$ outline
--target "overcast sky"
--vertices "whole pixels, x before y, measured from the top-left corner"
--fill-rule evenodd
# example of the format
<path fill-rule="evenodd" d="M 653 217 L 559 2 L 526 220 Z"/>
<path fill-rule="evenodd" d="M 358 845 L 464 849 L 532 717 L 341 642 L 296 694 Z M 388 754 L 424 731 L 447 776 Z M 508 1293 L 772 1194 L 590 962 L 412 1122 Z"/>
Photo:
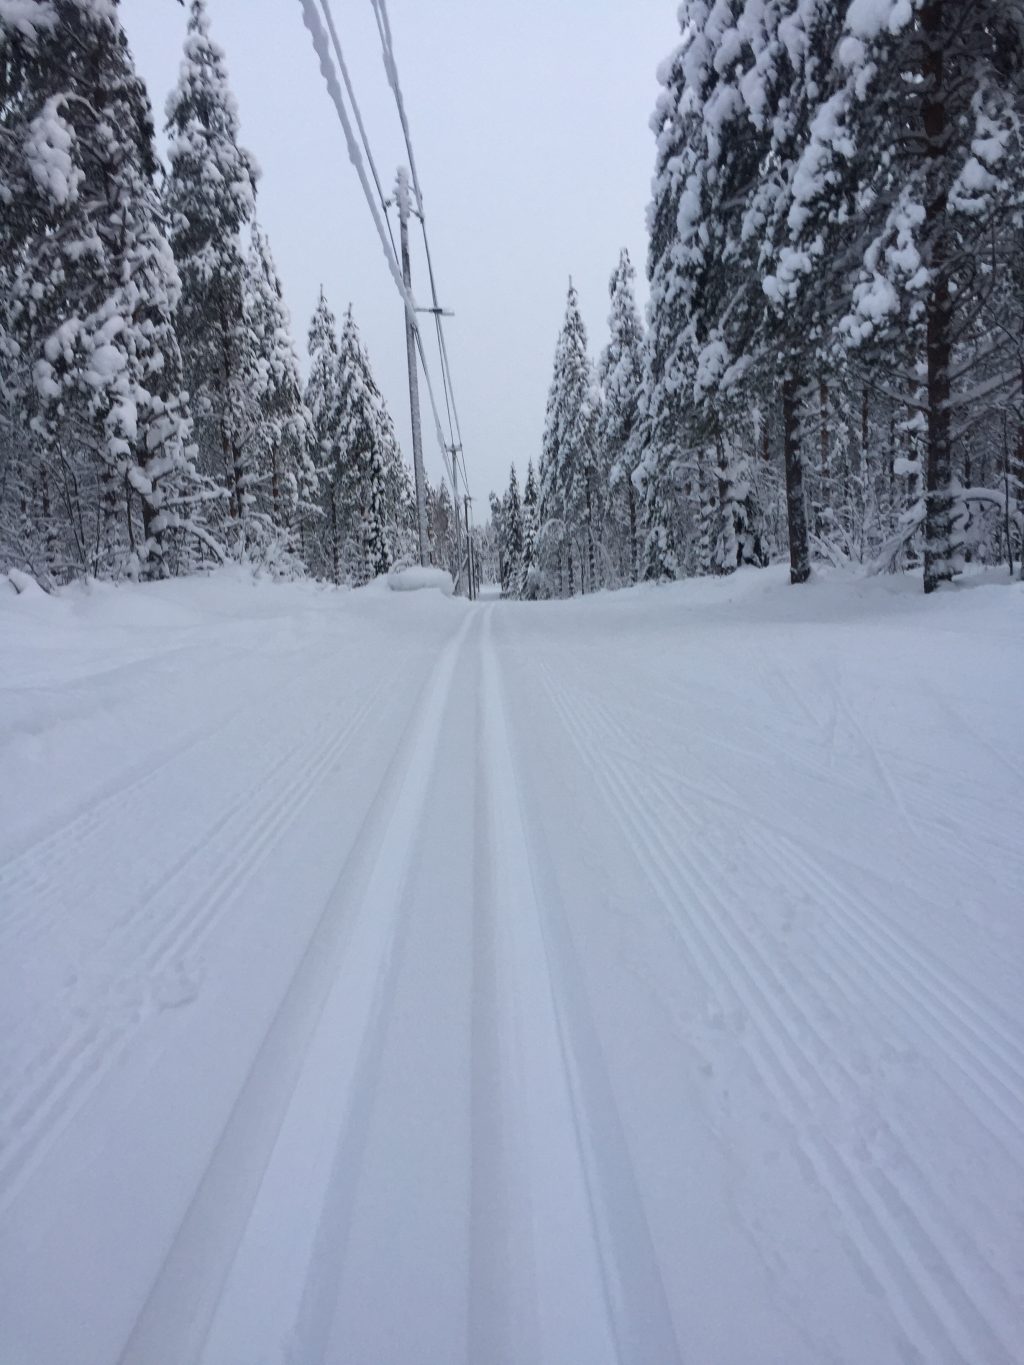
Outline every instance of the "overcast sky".
<path fill-rule="evenodd" d="M 594 357 L 605 341 L 608 278 L 622 246 L 629 247 L 643 287 L 645 212 L 653 163 L 653 139 L 647 123 L 657 94 L 655 71 L 678 37 L 675 0 L 388 0 L 395 47 L 420 175 L 441 303 L 456 312 L 447 333 L 470 482 L 482 516 L 488 491 L 505 484 L 511 460 L 522 471 L 539 450 L 553 353 L 570 273 L 577 284 Z M 339 316 L 350 301 L 411 462 L 402 309 L 302 21 L 299 0 L 208 0 L 212 36 L 225 48 L 231 82 L 239 103 L 243 141 L 263 170 L 257 203 L 278 264 L 304 364 L 306 331 L 321 282 Z M 400 126 L 382 66 L 370 0 L 333 0 L 332 6 L 381 175 L 389 188 L 403 156 Z M 162 126 L 165 98 L 176 80 L 187 14 L 175 0 L 121 0 L 124 25 Z M 432 480 L 442 468 L 424 394 L 425 457 Z M 423 261 L 414 253 L 414 289 L 420 302 L 428 301 Z M 427 359 L 436 376 L 436 342 Z"/>

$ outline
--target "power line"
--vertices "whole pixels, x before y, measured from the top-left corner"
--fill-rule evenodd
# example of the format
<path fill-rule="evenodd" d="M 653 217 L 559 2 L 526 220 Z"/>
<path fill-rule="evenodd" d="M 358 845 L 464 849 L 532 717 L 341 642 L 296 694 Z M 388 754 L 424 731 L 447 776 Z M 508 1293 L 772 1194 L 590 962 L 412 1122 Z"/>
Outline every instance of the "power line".
<path fill-rule="evenodd" d="M 364 123 L 347 66 L 342 51 L 329 6 L 325 5 L 324 12 L 338 64 L 353 111 L 364 151 L 377 191 L 381 206 L 385 211 L 385 216 L 393 254 L 397 258 L 397 250 L 390 222 L 386 215 L 387 202 L 370 147 Z"/>
<path fill-rule="evenodd" d="M 360 146 L 350 119 L 332 59 L 328 36 L 316 7 L 316 0 L 300 0 L 304 23 L 310 33 L 321 71 L 344 133 L 349 157 L 356 170 L 378 234 L 391 275 L 413 325 L 417 349 L 423 370 L 443 462 L 450 480 L 454 480 L 454 473 L 444 436 L 422 340 L 416 318 L 416 303 L 403 280 L 390 229 L 377 207 Z M 347 71 L 331 13 L 329 0 L 319 0 L 340 66 Z M 346 75 L 346 82 L 355 115 L 359 121 L 358 107 L 351 84 Z"/>
<path fill-rule="evenodd" d="M 394 97 L 403 133 L 423 240 L 431 294 L 432 308 L 437 334 L 441 373 L 449 422 L 453 458 L 462 469 L 464 487 L 468 495 L 469 485 L 463 450 L 463 443 L 442 320 L 442 311 L 439 304 L 425 215 L 422 191 L 418 175 L 411 137 L 411 133 L 394 52 L 393 38 L 386 0 L 371 0 L 382 48 L 382 54 L 386 75 Z"/>

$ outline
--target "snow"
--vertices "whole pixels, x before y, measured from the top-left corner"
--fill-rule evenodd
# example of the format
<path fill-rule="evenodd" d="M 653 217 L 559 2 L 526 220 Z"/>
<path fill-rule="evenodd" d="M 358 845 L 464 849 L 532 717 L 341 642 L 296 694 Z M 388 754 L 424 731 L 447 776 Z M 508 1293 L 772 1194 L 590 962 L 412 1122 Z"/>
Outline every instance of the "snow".
<path fill-rule="evenodd" d="M 406 592 L 428 589 L 435 589 L 450 597 L 455 589 L 451 576 L 446 570 L 416 565 L 403 568 L 392 569 L 387 576 L 388 585 L 393 591 Z"/>
<path fill-rule="evenodd" d="M 71 128 L 62 115 L 63 97 L 57 96 L 48 100 L 39 114 L 31 121 L 24 149 L 26 162 L 39 187 L 50 196 L 57 205 L 65 206 L 74 199 L 84 174 L 75 164 L 73 157 L 74 136 Z"/>
<path fill-rule="evenodd" d="M 1009 1365 L 1019 1357 L 1024 1086 L 1024 855 L 1020 843 L 1024 586 L 981 574 L 926 600 L 911 580 L 820 575 L 798 591 L 776 569 L 557 603 L 470 603 L 435 592 L 390 593 L 381 581 L 355 593 L 253 579 L 238 571 L 157 585 L 0 593 L 0 1357 L 5 1365 L 283 1365 L 287 1362 L 567 1362 Z"/>

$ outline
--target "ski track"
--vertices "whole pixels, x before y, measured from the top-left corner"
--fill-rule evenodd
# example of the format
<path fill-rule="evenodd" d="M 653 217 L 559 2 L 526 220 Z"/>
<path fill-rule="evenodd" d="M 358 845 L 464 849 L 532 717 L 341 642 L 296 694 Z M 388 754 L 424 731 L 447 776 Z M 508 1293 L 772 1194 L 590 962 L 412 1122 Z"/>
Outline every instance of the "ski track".
<path fill-rule="evenodd" d="M 429 796 L 431 775 L 439 756 L 441 725 L 447 691 L 472 618 L 468 617 L 435 664 L 357 839 L 242 1089 L 231 1116 L 120 1359 L 120 1365 L 150 1365 L 156 1360 L 224 1362 L 219 1323 L 227 1318 L 229 1350 L 236 1352 L 240 1332 L 263 1354 L 270 1340 L 254 1333 L 253 1318 L 287 1346 L 288 1358 L 315 1365 L 325 1359 L 345 1249 L 346 1212 L 358 1179 L 360 1142 L 372 1101 L 375 1074 L 396 980 L 406 884 L 409 876 L 417 821 Z M 272 1287 L 263 1274 L 263 1256 L 279 1235 L 280 1202 L 260 1197 L 283 1183 L 291 1190 L 304 1185 L 299 1211 L 314 1214 L 301 1227 L 294 1228 L 292 1279 L 276 1289 L 275 1314 L 267 1321 L 258 1301 Z"/>
<path fill-rule="evenodd" d="M 609 721 L 609 708 L 588 696 L 586 703 L 604 717 L 608 730 L 610 753 L 621 762 L 634 767 L 641 763 L 645 774 L 669 783 L 675 792 L 687 792 L 690 806 L 710 803 L 748 822 L 753 822 L 773 838 L 796 844 L 786 828 L 745 804 L 734 791 L 719 779 L 713 788 L 706 783 L 696 784 L 681 771 L 653 758 L 649 750 L 636 742 L 620 724 Z M 941 992 L 950 989 L 962 995 L 969 991 L 948 965 L 943 965 L 931 950 L 907 937 L 901 938 L 899 931 L 878 915 L 866 898 L 858 898 L 858 915 L 871 915 L 878 931 L 902 944 L 914 959 L 933 963 L 930 969 Z M 975 1004 L 985 1024 L 1003 1037 L 1016 1051 L 1020 1064 L 1024 1068 L 1024 1048 L 1014 1042 L 1012 1027 L 978 997 Z M 819 845 L 836 861 L 858 876 L 877 877 L 877 872 L 856 862 L 847 851 Z M 991 865 L 958 840 L 956 850 L 988 874 Z M 803 854 L 821 874 L 838 886 L 817 857 L 804 848 Z M 1014 846 L 1000 842 L 993 845 L 993 851 L 1001 857 L 1016 857 Z M 889 882 L 887 888 L 896 899 L 901 895 L 898 885 Z M 934 826 L 945 842 L 949 841 L 949 830 Z M 779 762 L 788 764 L 783 747 L 778 750 Z M 717 739 L 704 735 L 703 740 L 718 744 Z"/>
<path fill-rule="evenodd" d="M 736 743 L 735 733 L 744 733 L 743 691 L 732 698 L 730 735 L 703 729 L 700 742 L 768 768 L 774 760 L 783 762 L 788 772 L 814 779 L 831 798 L 839 791 L 860 799 L 876 800 L 880 789 L 909 833 L 922 840 L 926 830 L 943 846 L 963 814 L 957 803 L 944 803 L 943 790 L 944 769 L 937 765 L 919 786 L 927 808 L 940 807 L 945 823 L 926 810 L 911 811 L 878 747 L 842 698 L 839 675 L 818 668 L 817 673 L 831 710 L 824 723 L 787 673 L 773 662 L 770 670 L 759 672 L 757 688 L 785 696 L 785 703 L 772 713 L 772 725 L 749 729 L 750 745 Z M 692 735 L 694 701 L 707 707 L 707 720 L 717 725 L 723 703 L 720 690 L 706 691 L 698 678 L 688 677 L 673 688 L 665 688 L 645 671 L 642 690 L 646 703 L 641 707 L 629 696 L 615 697 L 617 712 L 650 720 L 653 700 L 666 703 L 657 713 L 660 733 L 685 748 Z M 1024 778 L 1024 771 L 982 738 L 960 714 L 922 679 L 915 677 L 913 687 L 923 689 L 955 726 L 993 756 L 1012 775 Z M 866 764 L 855 781 L 836 772 L 836 752 L 842 718 L 847 720 L 848 730 Z M 999 855 L 1017 836 L 1009 828 L 1006 839 L 998 843 L 984 822 L 972 822 L 971 840 L 989 845 L 992 855 Z M 829 762 L 823 764 L 810 761 L 802 751 L 816 733 Z M 973 845 L 958 840 L 958 849 L 984 873 L 990 866 Z M 685 695 L 687 715 L 685 722 L 676 718 Z M 795 709 L 799 718 L 795 724 L 787 712 Z M 600 659 L 595 656 L 594 671 L 600 674 Z M 986 815 L 992 817 L 991 807 L 986 805 Z"/>
<path fill-rule="evenodd" d="M 167 768 L 184 758 L 219 731 L 220 724 L 197 726 L 182 737 L 139 762 L 131 765 L 97 790 L 56 824 L 29 834 L 19 841 L 0 864 L 0 904 L 8 907 L 8 912 L 0 916 L 0 934 L 6 935 L 31 916 L 27 908 L 18 914 L 15 893 L 20 887 L 32 884 L 36 861 L 44 861 L 48 867 L 68 844 L 75 845 L 104 828 L 114 810 L 129 796 L 140 795 L 151 784 L 157 787 Z"/>
<path fill-rule="evenodd" d="M 745 819 L 746 829 L 729 831 L 733 843 L 753 838 L 759 855 L 783 877 L 793 879 L 794 862 L 807 890 L 814 892 L 814 903 L 828 915 L 829 941 L 840 945 L 836 959 L 841 967 L 854 951 L 864 972 L 856 979 L 863 990 L 879 989 L 890 1004 L 910 1020 L 915 1016 L 907 1010 L 908 998 L 918 1010 L 917 1031 L 939 1046 L 945 1060 L 956 1067 L 966 1081 L 977 1083 L 981 1072 L 981 1097 L 984 1101 L 986 1081 L 996 1089 L 989 1097 L 1008 1125 L 1002 1139 L 1024 1132 L 1024 1049 L 1014 1036 L 1011 1023 L 918 944 L 903 939 L 865 897 L 858 897 L 836 880 L 812 854 L 777 825 L 740 805 L 700 788 L 699 800 L 725 805 Z M 648 776 L 661 795 L 671 804 L 677 817 L 693 828 L 693 800 L 681 801 L 679 791 L 688 789 L 684 780 L 661 765 L 647 766 Z M 610 741 L 609 752 L 626 757 L 627 741 L 606 710 L 590 699 L 583 704 Z"/>
<path fill-rule="evenodd" d="M 47 1152 L 49 1145 L 117 1060 L 153 1008 L 151 985 L 175 967 L 189 950 L 196 949 L 244 888 L 315 795 L 320 781 L 339 761 L 376 703 L 376 687 L 371 686 L 359 707 L 338 729 L 326 721 L 316 724 L 304 745 L 296 749 L 292 737 L 250 791 L 233 802 L 209 829 L 203 839 L 160 876 L 158 890 L 137 900 L 100 946 L 108 948 L 113 938 L 129 949 L 118 977 L 105 993 L 108 1004 L 127 997 L 128 1009 L 110 1008 L 67 1033 L 55 1052 L 28 1063 L 32 1083 L 22 1074 L 12 1079 L 6 1094 L 0 1096 L 0 1110 L 8 1114 L 5 1138 L 0 1144 L 0 1212 L 17 1193 L 22 1180 Z M 177 883 L 201 860 L 209 856 L 219 870 L 200 890 L 176 902 Z"/>
<path fill-rule="evenodd" d="M 497 1202 L 509 1242 L 503 1284 L 477 1284 L 469 1359 L 559 1365 L 571 1358 L 613 1365 L 672 1364 L 680 1360 L 671 1316 L 627 1144 L 584 993 L 582 978 L 553 877 L 543 869 L 549 859 L 539 827 L 529 822 L 517 770 L 492 629 L 493 605 L 484 620 L 478 722 L 480 729 L 478 780 L 484 814 L 477 836 L 479 875 L 492 950 L 487 956 L 493 976 L 480 983 L 495 1018 L 480 1032 L 496 1041 L 499 1056 L 477 1063 L 476 1074 L 497 1077 L 497 1086 L 477 1086 L 477 1147 L 496 1129 L 501 1135 L 493 1188 L 476 1195 L 491 1216 Z M 490 1229 L 477 1226 L 473 1265 L 488 1265 Z M 495 1324 L 505 1324 L 506 1338 L 495 1337 Z M 502 1118 L 496 1126 L 489 1110 L 494 1104 Z"/>
<path fill-rule="evenodd" d="M 878 1165 L 858 1163 L 819 1132 L 819 1116 L 854 1096 L 859 1085 L 809 1012 L 745 932 L 714 885 L 728 883 L 720 865 L 705 873 L 690 853 L 684 852 L 648 794 L 620 763 L 595 761 L 606 734 L 588 732 L 579 717 L 587 712 L 580 692 L 567 704 L 547 668 L 542 671 L 547 695 L 624 832 L 645 854 L 645 871 L 681 941 L 716 996 L 737 1001 L 755 1028 L 753 1039 L 739 1037 L 795 1143 L 838 1210 L 872 1280 L 885 1299 L 914 1356 L 924 1362 L 975 1359 L 979 1341 L 986 1342 L 986 1362 L 1010 1365 L 1016 1359 L 1018 1305 L 996 1269 L 981 1257 L 965 1228 L 952 1223 L 941 1193 L 933 1188 L 906 1148 L 901 1153 L 899 1189 Z M 827 1009 L 827 1001 L 805 980 L 804 993 Z M 837 1074 L 851 1089 L 836 1088 L 825 1078 Z M 960 1354 L 950 1358 L 951 1344 Z"/>

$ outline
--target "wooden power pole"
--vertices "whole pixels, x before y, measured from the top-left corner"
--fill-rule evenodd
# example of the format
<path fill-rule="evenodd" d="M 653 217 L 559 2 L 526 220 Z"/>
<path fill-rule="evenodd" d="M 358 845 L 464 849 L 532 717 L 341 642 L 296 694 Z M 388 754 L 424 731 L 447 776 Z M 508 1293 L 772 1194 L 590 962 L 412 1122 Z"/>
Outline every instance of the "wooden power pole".
<path fill-rule="evenodd" d="M 429 548 L 426 505 L 426 489 L 422 449 L 422 439 L 418 384 L 418 369 L 416 339 L 416 321 L 411 306 L 406 304 L 406 332 L 415 490 L 416 496 L 420 566 L 427 566 L 429 562 Z M 400 224 L 400 241 L 402 272 L 407 294 L 411 300 L 411 271 L 408 224 L 411 209 L 408 176 L 404 168 L 400 168 L 397 175 L 396 194 Z"/>

